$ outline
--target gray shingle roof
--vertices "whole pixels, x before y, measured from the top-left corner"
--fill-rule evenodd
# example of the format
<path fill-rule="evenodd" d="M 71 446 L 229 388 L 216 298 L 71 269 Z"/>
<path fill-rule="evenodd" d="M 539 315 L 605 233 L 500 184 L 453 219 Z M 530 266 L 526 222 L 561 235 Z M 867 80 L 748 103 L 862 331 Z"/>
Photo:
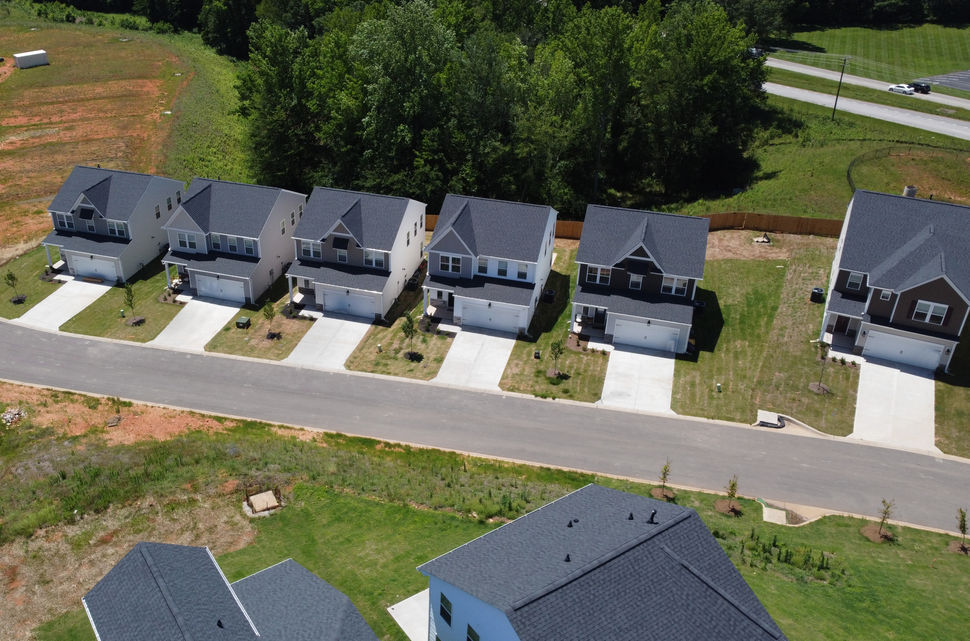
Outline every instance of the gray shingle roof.
<path fill-rule="evenodd" d="M 154 176 L 150 175 L 118 170 L 96 168 L 78 165 L 74 168 L 49 206 L 49 211 L 62 212 L 69 212 L 82 193 L 101 213 L 107 219 L 127 221 Z"/>
<path fill-rule="evenodd" d="M 661 270 L 667 274 L 697 279 L 703 278 L 709 222 L 706 218 L 594 205 L 589 205 L 586 212 L 583 229 L 576 257 L 576 262 L 613 267 L 642 244 L 654 259 Z"/>
<path fill-rule="evenodd" d="M 785 638 L 694 510 L 591 484 L 425 564 L 419 570 L 455 586 L 504 612 L 522 641 L 587 641 L 592 638 L 607 641 L 692 641 L 714 639 L 721 641 L 752 641 Z M 648 523 L 651 511 L 656 510 L 656 524 Z"/>
<path fill-rule="evenodd" d="M 259 259 L 254 257 L 216 253 L 211 252 L 206 254 L 170 251 L 163 257 L 163 263 L 181 265 L 191 270 L 195 270 L 222 275 L 250 278 L 258 267 Z"/>
<path fill-rule="evenodd" d="M 293 237 L 316 241 L 321 240 L 333 227 L 339 219 L 344 225 L 364 248 L 390 251 L 397 236 L 410 200 L 406 198 L 320 187 L 314 187 L 308 200 L 302 217 L 293 233 Z"/>
<path fill-rule="evenodd" d="M 116 258 L 121 256 L 130 243 L 130 239 L 122 239 L 115 237 L 64 231 L 55 229 L 43 240 L 41 244 L 57 246 L 65 250 L 91 254 L 92 255 Z"/>
<path fill-rule="evenodd" d="M 487 256 L 527 262 L 538 262 L 544 240 L 544 235 L 550 211 L 556 211 L 548 206 L 496 200 L 448 194 L 441 207 L 440 214 L 430 245 L 453 228 L 475 256 Z"/>
<path fill-rule="evenodd" d="M 592 286 L 579 282 L 574 293 L 573 301 L 578 304 L 605 307 L 610 312 L 648 319 L 662 320 L 691 325 L 693 317 L 693 305 L 691 301 L 683 297 L 659 294 L 649 294 L 641 292 L 628 292 Z"/>
<path fill-rule="evenodd" d="M 136 639 L 140 641 L 183 641 L 188 639 L 227 640 L 259 639 L 207 548 L 140 542 L 83 598 L 101 641 L 116 641 Z"/>
<path fill-rule="evenodd" d="M 965 297 L 970 298 L 970 253 L 967 249 L 970 232 L 970 207 L 929 200 L 858 190 L 853 197 L 845 235 L 845 241 L 839 268 L 868 273 L 870 287 L 901 291 L 945 275 L 949 278 Z"/>
<path fill-rule="evenodd" d="M 289 559 L 231 584 L 233 589 L 251 617 L 264 641 L 378 641 L 376 636 L 348 597 L 291 559 Z"/>
<path fill-rule="evenodd" d="M 535 284 L 511 281 L 503 279 L 477 277 L 469 279 L 458 279 L 429 275 L 425 279 L 424 286 L 438 287 L 452 290 L 456 296 L 466 297 L 481 300 L 499 302 L 523 306 L 529 306 L 535 292 Z"/>
<path fill-rule="evenodd" d="M 866 297 L 852 296 L 835 290 L 829 292 L 827 304 L 827 309 L 832 312 L 857 317 L 862 317 L 865 312 L 866 306 Z"/>
<path fill-rule="evenodd" d="M 276 202 L 283 190 L 279 188 L 200 178 L 194 178 L 184 198 L 181 206 L 204 232 L 258 238 Z"/>
<path fill-rule="evenodd" d="M 297 260 L 287 269 L 287 276 L 310 279 L 317 283 L 374 292 L 382 292 L 390 275 L 389 271 L 375 270 L 370 268 L 345 265 L 327 264 L 309 261 Z"/>

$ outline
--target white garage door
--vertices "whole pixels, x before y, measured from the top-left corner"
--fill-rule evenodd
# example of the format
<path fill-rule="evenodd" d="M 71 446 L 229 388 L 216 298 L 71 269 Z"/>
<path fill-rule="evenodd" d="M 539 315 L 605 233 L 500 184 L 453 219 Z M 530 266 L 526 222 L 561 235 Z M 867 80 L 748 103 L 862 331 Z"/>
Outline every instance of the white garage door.
<path fill-rule="evenodd" d="M 324 294 L 324 311 L 365 317 L 372 320 L 375 316 L 373 296 L 341 292 L 326 291 Z"/>
<path fill-rule="evenodd" d="M 226 278 L 218 278 L 214 276 L 202 275 L 197 275 L 195 278 L 196 289 L 200 297 L 207 297 L 242 303 L 246 303 L 246 298 L 244 285 L 244 281 L 233 280 Z"/>
<path fill-rule="evenodd" d="M 519 324 L 520 310 L 513 308 L 494 306 L 489 307 L 487 303 L 481 302 L 472 302 L 464 301 L 462 305 L 462 326 L 472 326 L 501 331 L 518 332 Z"/>
<path fill-rule="evenodd" d="M 613 342 L 638 347 L 672 352 L 676 351 L 680 332 L 679 328 L 657 325 L 649 325 L 645 322 L 617 319 L 614 327 Z"/>
<path fill-rule="evenodd" d="M 944 346 L 918 340 L 870 330 L 863 352 L 864 356 L 883 359 L 933 370 L 938 367 Z"/>
<path fill-rule="evenodd" d="M 73 255 L 71 261 L 76 275 L 82 277 L 86 276 L 100 278 L 109 282 L 114 282 L 119 280 L 117 269 L 115 261 L 108 259 L 94 257 Z"/>

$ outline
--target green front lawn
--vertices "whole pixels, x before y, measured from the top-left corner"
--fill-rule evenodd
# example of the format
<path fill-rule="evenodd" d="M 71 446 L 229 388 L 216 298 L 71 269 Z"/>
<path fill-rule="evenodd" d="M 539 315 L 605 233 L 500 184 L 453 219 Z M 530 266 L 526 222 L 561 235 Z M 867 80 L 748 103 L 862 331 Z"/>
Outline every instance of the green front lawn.
<path fill-rule="evenodd" d="M 289 302 L 288 280 L 285 276 L 278 279 L 266 294 L 254 305 L 245 305 L 236 316 L 213 337 L 205 347 L 207 351 L 275 360 L 286 358 L 309 330 L 313 322 L 306 318 L 290 318 L 283 316 L 282 312 Z M 277 313 L 271 324 L 262 313 L 262 307 L 267 301 L 271 301 Z M 237 316 L 248 316 L 252 325 L 247 329 L 240 329 L 235 326 Z M 279 339 L 268 339 L 267 334 L 271 331 L 282 334 Z"/>
<path fill-rule="evenodd" d="M 935 416 L 936 431 L 935 435 L 937 447 L 946 453 L 970 458 L 970 395 L 970 340 L 964 340 L 958 347 L 951 362 L 949 374 L 938 374 L 935 386 L 936 411 Z"/>
<path fill-rule="evenodd" d="M 62 331 L 122 340 L 145 342 L 152 340 L 161 332 L 181 309 L 181 305 L 160 302 L 159 298 L 166 289 L 165 275 L 160 259 L 155 259 L 133 277 L 131 283 L 135 298 L 134 311 L 125 304 L 125 289 L 121 286 L 114 287 L 60 327 Z M 134 316 L 145 317 L 145 322 L 137 326 L 126 324 Z M 124 307 L 126 316 L 122 318 L 120 312 Z"/>
<path fill-rule="evenodd" d="M 549 303 L 540 301 L 537 306 L 530 329 L 531 340 L 517 339 L 499 385 L 504 390 L 549 398 L 566 398 L 579 401 L 594 402 L 600 399 L 609 355 L 598 352 L 566 350 L 558 360 L 559 377 L 547 375 L 556 368 L 551 353 L 551 344 L 559 339 L 565 346 L 571 327 L 572 293 L 575 287 L 578 267 L 575 261 L 576 250 L 558 246 L 546 287 L 556 291 L 554 302 Z M 535 359 L 535 350 L 540 351 L 540 359 Z"/>
<path fill-rule="evenodd" d="M 26 253 L 0 266 L 0 297 L 0 317 L 9 319 L 18 317 L 49 295 L 61 284 L 57 281 L 51 282 L 41 280 L 40 275 L 44 273 L 47 262 L 46 252 L 41 245 Z M 8 286 L 4 279 L 8 272 L 12 272 L 17 277 L 16 290 Z M 26 300 L 23 304 L 15 305 L 9 300 L 16 295 L 26 295 Z M 51 248 L 52 261 L 56 263 L 59 259 L 59 254 L 56 248 Z"/>

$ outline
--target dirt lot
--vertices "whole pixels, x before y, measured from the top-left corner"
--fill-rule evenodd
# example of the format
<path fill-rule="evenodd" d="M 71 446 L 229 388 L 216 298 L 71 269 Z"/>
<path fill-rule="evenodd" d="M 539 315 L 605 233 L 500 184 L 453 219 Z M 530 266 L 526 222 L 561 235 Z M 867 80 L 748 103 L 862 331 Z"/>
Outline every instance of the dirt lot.
<path fill-rule="evenodd" d="M 706 260 L 725 259 L 742 259 L 746 260 L 763 259 L 786 259 L 791 257 L 794 252 L 800 249 L 818 247 L 831 248 L 834 254 L 837 239 L 813 236 L 768 233 L 771 242 L 767 244 L 753 242 L 763 236 L 762 232 L 747 230 L 722 230 L 709 233 Z"/>
<path fill-rule="evenodd" d="M 51 24 L 32 32 L 23 26 L 0 27 L 0 51 L 7 52 L 46 48 L 52 64 L 25 70 L 13 69 L 9 58 L 0 69 L 0 171 L 0 264 L 35 244 L 52 227 L 45 208 L 75 164 L 86 164 L 152 173 L 160 164 L 171 120 L 161 112 L 169 110 L 190 76 L 176 74 L 181 66 L 177 56 L 157 43 L 128 32 L 114 32 Z"/>

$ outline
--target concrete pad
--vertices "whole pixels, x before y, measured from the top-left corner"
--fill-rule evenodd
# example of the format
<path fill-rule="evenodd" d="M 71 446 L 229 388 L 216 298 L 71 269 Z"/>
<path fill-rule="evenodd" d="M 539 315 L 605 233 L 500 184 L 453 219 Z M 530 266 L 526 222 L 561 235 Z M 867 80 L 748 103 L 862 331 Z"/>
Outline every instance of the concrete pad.
<path fill-rule="evenodd" d="M 670 407 L 672 392 L 675 359 L 672 353 L 617 345 L 610 353 L 601 400 L 598 402 L 603 406 L 659 413 L 673 413 Z"/>
<path fill-rule="evenodd" d="M 48 296 L 18 318 L 16 322 L 32 327 L 50 330 L 56 330 L 63 324 L 72 318 L 107 292 L 112 286 L 104 283 L 91 283 L 71 278 L 67 280 Z"/>
<path fill-rule="evenodd" d="M 360 317 L 326 313 L 314 322 L 311 327 L 284 362 L 317 369 L 336 370 L 345 370 L 344 364 L 364 337 L 372 323 Z"/>
<path fill-rule="evenodd" d="M 787 525 L 787 514 L 785 510 L 770 507 L 766 504 L 762 504 L 763 512 L 763 521 L 776 524 Z"/>
<path fill-rule="evenodd" d="M 478 389 L 498 390 L 501 378 L 515 343 L 515 337 L 510 333 L 482 330 L 477 329 L 464 329 L 458 332 L 434 381 L 447 384 Z"/>
<path fill-rule="evenodd" d="M 235 317 L 239 315 L 240 307 L 213 299 L 192 298 L 155 339 L 149 342 L 150 345 L 202 352 L 210 339 Z"/>
<path fill-rule="evenodd" d="M 388 608 L 388 612 L 410 641 L 427 641 L 430 627 L 429 621 L 430 617 L 429 604 L 429 589 L 426 589 Z"/>
<path fill-rule="evenodd" d="M 932 372 L 919 368 L 904 366 L 886 361 L 868 360 L 861 366 L 853 431 L 849 438 L 876 442 L 902 448 L 939 452 L 935 445 L 935 383 Z"/>

